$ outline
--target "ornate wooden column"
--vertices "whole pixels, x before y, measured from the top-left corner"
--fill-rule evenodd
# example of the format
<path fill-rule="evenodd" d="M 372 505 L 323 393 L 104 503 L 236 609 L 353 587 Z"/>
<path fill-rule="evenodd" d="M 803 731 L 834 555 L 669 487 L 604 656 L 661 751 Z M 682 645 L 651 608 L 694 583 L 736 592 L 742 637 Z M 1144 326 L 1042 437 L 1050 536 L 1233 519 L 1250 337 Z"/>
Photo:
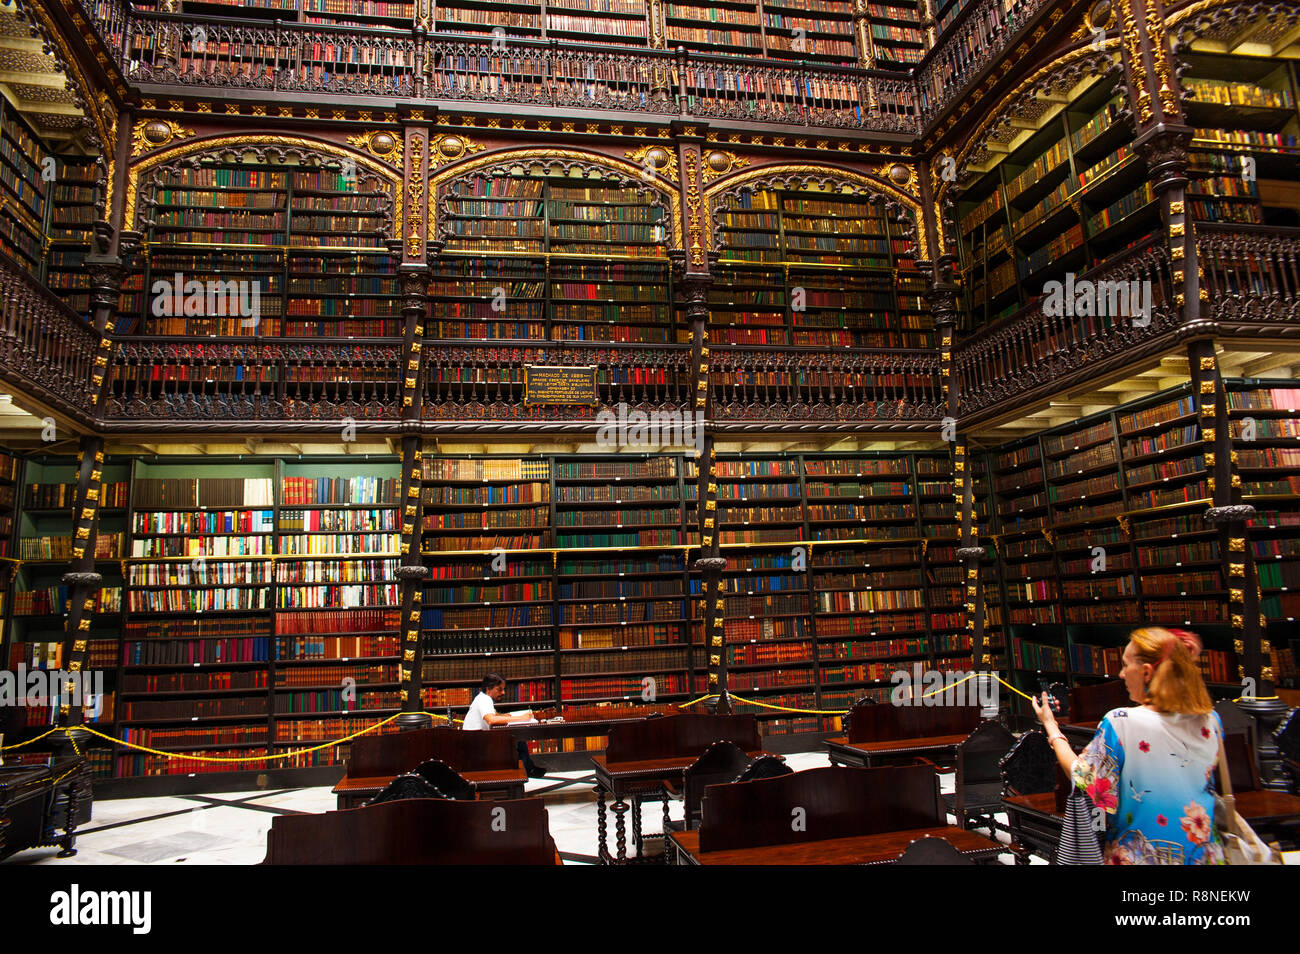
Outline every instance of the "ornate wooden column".
<path fill-rule="evenodd" d="M 1271 740 L 1271 731 L 1284 716 L 1289 707 L 1275 696 L 1271 643 L 1266 637 L 1266 620 L 1260 610 L 1261 594 L 1257 566 L 1248 535 L 1248 523 L 1256 514 L 1255 507 L 1242 501 L 1242 484 L 1227 411 L 1226 392 L 1217 364 L 1214 343 L 1210 338 L 1190 342 L 1188 350 L 1194 391 L 1198 405 L 1212 505 L 1204 514 L 1205 521 L 1217 529 L 1221 566 L 1228 594 L 1228 605 L 1234 652 L 1239 659 L 1237 675 L 1242 681 L 1243 690 L 1237 704 L 1260 721 L 1259 756 L 1266 786 L 1285 789 L 1287 783 L 1279 777 L 1278 752 Z"/>
<path fill-rule="evenodd" d="M 400 714 L 395 722 L 405 731 L 428 727 L 433 720 L 424 710 L 422 696 L 423 681 L 421 627 L 422 588 L 429 572 L 421 556 L 422 439 L 421 434 L 423 384 L 422 369 L 423 341 L 428 311 L 429 258 L 440 253 L 441 245 L 426 242 L 429 129 L 422 110 L 413 110 L 404 117 L 404 180 L 406 216 L 404 238 L 392 244 L 400 246 L 404 336 L 402 355 L 401 425 L 402 437 L 401 517 L 400 563 L 396 571 L 401 593 Z"/>
<path fill-rule="evenodd" d="M 68 589 L 63 655 L 68 673 L 83 673 L 86 659 L 88 635 L 102 576 L 94 570 L 95 536 L 102 491 L 103 439 L 96 435 L 82 437 L 77 459 L 78 470 L 73 513 L 73 557 L 61 581 Z M 80 755 L 90 737 L 81 726 L 83 722 L 82 698 L 74 694 L 77 684 L 70 679 L 60 690 L 58 725 L 68 730 L 66 735 L 52 739 L 56 751 L 66 755 L 69 747 Z"/>
<path fill-rule="evenodd" d="M 73 557 L 60 583 L 68 588 L 63 654 L 69 672 L 85 672 L 89 630 L 103 577 L 95 569 L 96 537 L 103 490 L 104 439 L 97 435 L 82 436 L 77 458 L 77 478 L 73 501 Z M 94 416 L 102 417 L 110 386 L 110 368 L 115 349 L 114 324 L 123 282 L 140 239 L 139 233 L 121 231 L 114 223 L 121 223 L 123 191 L 102 177 L 96 183 L 96 208 L 101 217 L 92 224 L 92 250 L 85 259 L 90 281 L 91 322 L 100 338 L 88 386 Z M 70 731 L 54 739 L 55 752 L 80 754 L 90 737 L 81 727 L 84 721 L 82 698 L 74 696 L 75 683 L 71 681 L 62 687 L 57 724 Z M 126 145 L 131 116 L 126 113 L 116 147 L 119 178 L 125 177 Z M 115 192 L 116 202 L 109 198 Z"/>
<path fill-rule="evenodd" d="M 1121 0 L 1119 11 L 1122 36 L 1121 46 L 1137 134 L 1132 147 L 1147 163 L 1149 179 L 1159 206 L 1167 239 L 1176 304 L 1183 310 L 1183 324 L 1195 324 L 1199 319 L 1199 276 L 1192 224 L 1186 212 L 1186 198 L 1188 153 L 1193 133 L 1182 108 L 1180 83 L 1172 66 L 1172 55 L 1164 25 L 1162 0 Z M 1108 26 L 1109 20 L 1096 26 Z"/>

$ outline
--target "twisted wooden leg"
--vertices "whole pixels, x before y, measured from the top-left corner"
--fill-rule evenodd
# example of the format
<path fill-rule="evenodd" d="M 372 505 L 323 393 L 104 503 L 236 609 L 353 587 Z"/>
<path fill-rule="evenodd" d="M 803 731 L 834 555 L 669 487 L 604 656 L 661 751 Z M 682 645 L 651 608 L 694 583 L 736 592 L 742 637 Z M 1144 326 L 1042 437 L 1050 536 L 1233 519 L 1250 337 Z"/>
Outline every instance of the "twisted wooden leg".
<path fill-rule="evenodd" d="M 610 861 L 607 845 L 606 789 L 598 784 L 596 788 L 597 794 L 598 820 L 598 858 L 601 864 L 606 864 Z"/>
<path fill-rule="evenodd" d="M 632 804 L 632 819 L 633 835 L 636 852 L 636 856 L 638 860 L 643 859 L 642 814 L 642 799 L 639 795 L 633 797 Z"/>
<path fill-rule="evenodd" d="M 618 795 L 612 807 L 615 815 L 616 847 L 616 863 L 621 865 L 627 863 L 626 822 L 625 816 L 629 805 Z"/>
<path fill-rule="evenodd" d="M 669 837 L 670 826 L 669 805 L 669 795 L 667 787 L 663 786 L 660 791 L 662 803 L 664 845 L 664 858 L 663 863 L 666 865 L 670 864 L 669 853 L 670 844 Z"/>

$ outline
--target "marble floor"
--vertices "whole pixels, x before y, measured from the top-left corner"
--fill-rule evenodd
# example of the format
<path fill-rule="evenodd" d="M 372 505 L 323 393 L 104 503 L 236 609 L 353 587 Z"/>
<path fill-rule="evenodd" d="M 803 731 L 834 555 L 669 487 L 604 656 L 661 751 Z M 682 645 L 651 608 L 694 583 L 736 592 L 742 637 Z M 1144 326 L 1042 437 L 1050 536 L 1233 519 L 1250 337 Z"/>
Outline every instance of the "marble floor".
<path fill-rule="evenodd" d="M 24 851 L 5 860 L 5 865 L 132 865 L 141 864 L 244 865 L 260 863 L 266 854 L 266 835 L 276 814 L 315 813 L 335 809 L 335 800 L 328 787 L 284 790 L 95 801 L 91 823 L 78 831 L 76 857 L 57 860 L 55 848 Z M 593 775 L 574 770 L 527 781 L 526 791 L 546 799 L 551 834 L 565 864 L 590 864 L 595 862 L 597 834 Z M 795 771 L 828 765 L 824 752 L 790 754 L 786 759 Z M 646 829 L 657 827 L 658 808 L 646 808 Z M 953 774 L 940 775 L 943 792 L 953 791 Z M 682 802 L 670 802 L 671 818 L 682 819 Z M 1300 851 L 1288 854 L 1287 863 L 1300 864 Z M 1000 857 L 1005 864 L 1013 860 L 1009 853 Z"/>

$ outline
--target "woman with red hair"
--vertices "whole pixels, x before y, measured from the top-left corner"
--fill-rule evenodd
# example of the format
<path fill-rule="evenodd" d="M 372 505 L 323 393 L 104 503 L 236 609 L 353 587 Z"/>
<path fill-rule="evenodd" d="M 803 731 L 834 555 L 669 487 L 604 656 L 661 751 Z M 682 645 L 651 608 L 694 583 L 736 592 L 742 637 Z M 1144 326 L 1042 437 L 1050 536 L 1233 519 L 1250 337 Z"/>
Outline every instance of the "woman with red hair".
<path fill-rule="evenodd" d="M 1197 665 L 1202 643 L 1192 632 L 1151 627 L 1134 630 L 1125 649 L 1121 673 L 1134 707 L 1114 709 L 1103 718 L 1096 733 L 1082 754 L 1077 756 L 1059 730 L 1045 693 L 1042 702 L 1031 700 L 1062 768 L 1106 815 L 1104 857 L 1108 864 L 1223 864 L 1222 841 L 1214 827 L 1214 772 L 1223 729 Z"/>

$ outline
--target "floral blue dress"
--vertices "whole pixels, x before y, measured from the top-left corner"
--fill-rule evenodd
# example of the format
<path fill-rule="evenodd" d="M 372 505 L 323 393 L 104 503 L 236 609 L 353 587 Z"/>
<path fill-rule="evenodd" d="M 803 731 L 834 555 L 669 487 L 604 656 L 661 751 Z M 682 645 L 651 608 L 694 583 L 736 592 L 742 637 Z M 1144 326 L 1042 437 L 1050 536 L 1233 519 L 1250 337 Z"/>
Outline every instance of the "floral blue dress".
<path fill-rule="evenodd" d="M 1215 788 L 1214 773 L 1222 727 L 1218 714 L 1190 715 L 1157 712 L 1140 707 L 1114 709 L 1103 718 L 1093 739 L 1073 766 L 1073 780 L 1106 815 L 1104 855 L 1107 864 L 1223 864 L 1222 842 L 1213 824 Z"/>

